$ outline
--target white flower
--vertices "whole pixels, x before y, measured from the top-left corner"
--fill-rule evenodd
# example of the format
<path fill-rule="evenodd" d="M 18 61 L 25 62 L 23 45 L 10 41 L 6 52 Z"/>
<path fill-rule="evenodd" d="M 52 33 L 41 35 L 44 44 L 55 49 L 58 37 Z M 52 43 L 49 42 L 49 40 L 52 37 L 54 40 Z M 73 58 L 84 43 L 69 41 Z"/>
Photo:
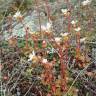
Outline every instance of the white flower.
<path fill-rule="evenodd" d="M 85 41 L 86 39 L 86 37 L 85 37 L 81 39 L 80 40 L 81 43 Z"/>
<path fill-rule="evenodd" d="M 41 28 L 43 31 L 46 31 L 47 27 L 46 29 L 46 26 L 42 25 Z"/>
<path fill-rule="evenodd" d="M 73 24 L 73 25 L 77 23 L 78 21 L 77 20 L 73 20 L 72 22 L 71 20 L 71 24 Z"/>
<path fill-rule="evenodd" d="M 50 29 L 52 25 L 53 24 L 48 22 L 46 27 L 48 28 L 46 29 Z"/>
<path fill-rule="evenodd" d="M 47 59 L 43 59 L 42 62 L 43 63 L 47 63 L 48 62 Z"/>
<path fill-rule="evenodd" d="M 61 40 L 61 38 L 59 37 L 55 37 L 55 41 L 57 42 L 60 42 Z"/>
<path fill-rule="evenodd" d="M 85 6 L 91 4 L 92 0 L 86 0 L 82 2 L 82 5 Z"/>
<path fill-rule="evenodd" d="M 23 16 L 21 14 L 20 11 L 17 11 L 13 17 L 17 19 L 18 18 Z"/>
<path fill-rule="evenodd" d="M 79 27 L 75 28 L 74 30 L 78 32 L 79 31 L 82 29 Z"/>
<path fill-rule="evenodd" d="M 30 55 L 29 53 L 29 57 L 28 61 L 31 61 L 35 55 L 35 54 L 34 50 Z"/>
<path fill-rule="evenodd" d="M 41 28 L 43 31 L 47 31 L 47 32 L 51 30 L 52 24 L 53 23 L 49 22 L 45 25 L 42 25 Z"/>
<path fill-rule="evenodd" d="M 66 15 L 68 11 L 68 9 L 61 9 L 61 12 Z"/>
<path fill-rule="evenodd" d="M 62 34 L 60 35 L 64 37 L 69 35 L 69 33 L 61 33 Z"/>

